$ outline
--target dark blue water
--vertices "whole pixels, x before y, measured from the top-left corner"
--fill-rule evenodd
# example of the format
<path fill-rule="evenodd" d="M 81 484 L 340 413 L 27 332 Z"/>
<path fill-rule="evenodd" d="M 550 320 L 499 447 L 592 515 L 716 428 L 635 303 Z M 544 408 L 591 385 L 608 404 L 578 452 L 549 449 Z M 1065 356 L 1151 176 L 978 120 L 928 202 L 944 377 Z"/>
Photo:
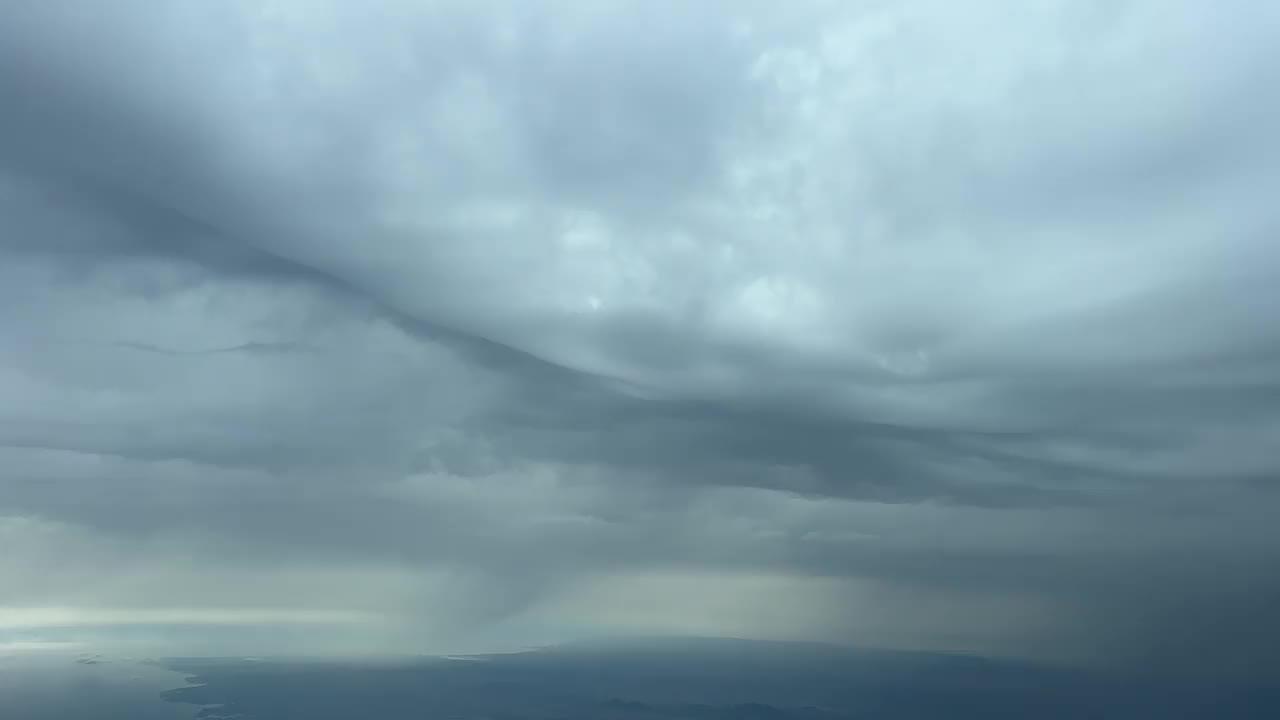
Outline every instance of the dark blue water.
<path fill-rule="evenodd" d="M 0 718 L 7 720 L 170 720 L 195 717 L 246 720 L 788 720 L 1062 718 L 1275 720 L 1280 717 L 1280 689 L 1236 684 L 1101 674 L 955 656 L 853 650 L 814 645 L 688 640 L 656 641 L 624 647 L 582 646 L 518 654 L 452 659 L 420 657 L 348 660 L 180 658 L 157 663 L 44 655 L 0 658 Z"/>
<path fill-rule="evenodd" d="M 202 684 L 166 693 L 169 700 L 207 706 L 206 717 L 234 717 L 258 720 L 386 720 L 440 718 L 488 718 L 506 720 L 802 720 L 1007 718 L 1048 720 L 1072 718 L 1199 718 L 1280 719 L 1280 692 L 1254 687 L 1097 674 L 964 657 L 850 650 L 825 646 L 725 641 L 657 641 L 625 648 L 582 647 L 458 660 L 411 658 L 378 662 L 277 660 L 251 662 L 190 659 L 170 661 L 169 666 L 194 676 Z"/>

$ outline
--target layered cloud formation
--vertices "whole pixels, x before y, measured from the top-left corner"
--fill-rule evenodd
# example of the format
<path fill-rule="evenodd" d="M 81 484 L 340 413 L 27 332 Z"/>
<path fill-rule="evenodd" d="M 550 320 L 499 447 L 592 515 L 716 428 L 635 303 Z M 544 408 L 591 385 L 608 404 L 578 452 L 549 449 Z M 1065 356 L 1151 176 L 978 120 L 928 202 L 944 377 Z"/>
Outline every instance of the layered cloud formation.
<path fill-rule="evenodd" d="M 1257 2 L 830 3 L 174 1 L 4 3 L 0 45 L 0 628 L 319 624 L 283 649 L 379 651 L 476 647 L 620 631 L 810 639 L 1216 670 L 1256 671 L 1277 657 L 1280 591 L 1280 323 L 1276 323 L 1280 99 L 1269 87 L 1280 68 L 1280 12 Z"/>

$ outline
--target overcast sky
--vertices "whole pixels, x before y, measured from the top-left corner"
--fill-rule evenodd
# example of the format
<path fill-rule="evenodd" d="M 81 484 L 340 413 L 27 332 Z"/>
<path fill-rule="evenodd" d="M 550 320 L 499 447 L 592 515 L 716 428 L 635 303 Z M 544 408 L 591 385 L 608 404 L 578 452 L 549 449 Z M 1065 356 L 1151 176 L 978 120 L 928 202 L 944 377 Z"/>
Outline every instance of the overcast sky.
<path fill-rule="evenodd" d="M 1280 6 L 1254 0 L 783 2 L 348 2 L 344 0 L 0 0 L 0 642 L 130 637 L 191 653 L 227 637 L 242 652 L 466 651 L 615 633 L 733 635 L 1232 672 L 1274 671 L 1280 647 L 1280 139 Z"/>

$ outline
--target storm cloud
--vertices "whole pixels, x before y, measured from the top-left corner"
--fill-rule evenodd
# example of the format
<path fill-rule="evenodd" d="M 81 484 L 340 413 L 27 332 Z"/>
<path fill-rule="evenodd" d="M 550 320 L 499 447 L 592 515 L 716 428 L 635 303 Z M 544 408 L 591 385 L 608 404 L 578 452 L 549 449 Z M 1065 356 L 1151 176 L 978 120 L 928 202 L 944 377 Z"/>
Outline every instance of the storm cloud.
<path fill-rule="evenodd" d="M 315 624 L 296 648 L 339 651 L 456 650 L 617 633 L 675 633 L 837 641 L 1199 671 L 1271 672 L 1280 640 L 1280 461 L 1279 184 L 1280 12 L 1258 2 L 827 3 L 174 1 L 4 2 L 0 53 L 0 632 L 133 627 Z"/>

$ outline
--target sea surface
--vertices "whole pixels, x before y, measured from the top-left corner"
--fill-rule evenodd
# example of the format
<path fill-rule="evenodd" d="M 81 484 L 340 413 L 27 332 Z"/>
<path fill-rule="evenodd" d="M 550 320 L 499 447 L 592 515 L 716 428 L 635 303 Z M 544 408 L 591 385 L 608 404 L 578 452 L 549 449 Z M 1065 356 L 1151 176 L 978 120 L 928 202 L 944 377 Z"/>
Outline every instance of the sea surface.
<path fill-rule="evenodd" d="M 864 650 L 820 645 L 723 640 L 658 639 L 621 645 L 600 644 L 551 648 L 521 653 L 456 657 L 316 658 L 170 658 L 161 660 L 47 653 L 0 656 L 0 718 L 7 720 L 380 720 L 882 720 L 1067 718 L 1273 720 L 1280 717 L 1280 688 L 1106 674 L 960 656 Z"/>
<path fill-rule="evenodd" d="M 157 663 L 138 659 L 85 654 L 41 651 L 0 654 L 0 717 L 4 720 L 190 720 L 197 716 L 198 708 L 163 701 L 165 692 L 186 685 L 185 675 Z"/>

